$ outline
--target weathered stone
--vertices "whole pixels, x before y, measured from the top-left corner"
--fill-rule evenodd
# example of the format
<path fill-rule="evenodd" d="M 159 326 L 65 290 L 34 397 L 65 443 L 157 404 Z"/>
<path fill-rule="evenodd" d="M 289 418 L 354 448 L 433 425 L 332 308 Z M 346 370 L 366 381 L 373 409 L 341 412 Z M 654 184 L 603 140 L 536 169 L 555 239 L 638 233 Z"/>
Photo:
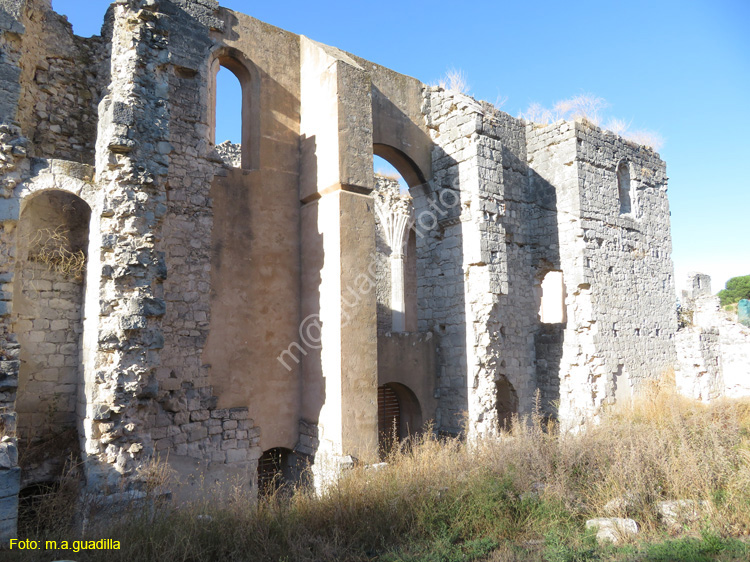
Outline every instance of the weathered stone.
<path fill-rule="evenodd" d="M 16 444 L 12 441 L 0 442 L 0 470 L 4 470 L 12 473 L 14 468 L 16 468 L 18 461 L 18 452 Z M 5 477 L 11 477 L 7 472 Z"/>
<path fill-rule="evenodd" d="M 675 337 L 678 360 L 675 369 L 675 380 L 678 391 L 688 396 L 707 402 L 723 397 L 736 398 L 750 396 L 750 328 L 741 323 L 721 308 L 718 297 L 711 295 L 711 281 L 708 275 L 692 272 L 688 278 L 688 290 L 682 292 L 681 307 L 682 324 Z"/>
<path fill-rule="evenodd" d="M 17 495 L 20 487 L 20 475 L 21 469 L 17 467 L 13 467 L 15 468 L 0 470 L 0 498 Z"/>
<path fill-rule="evenodd" d="M 628 540 L 637 534 L 638 530 L 638 525 L 634 520 L 623 518 L 597 518 L 586 521 L 586 529 L 597 529 L 596 538 L 600 544 L 611 543 L 618 544 Z"/>
<path fill-rule="evenodd" d="M 711 508 L 710 503 L 704 500 L 671 500 L 657 503 L 657 510 L 662 521 L 667 526 L 673 528 L 678 528 L 683 525 L 693 523 L 700 520 L 710 512 Z"/>
<path fill-rule="evenodd" d="M 219 7 L 213 0 L 117 2 L 108 13 L 103 37 L 78 38 L 45 1 L 28 0 L 29 10 L 3 11 L 0 119 L 0 220 L 11 222 L 0 233 L 0 339 L 3 412 L 16 413 L 20 431 L 47 432 L 41 414 L 53 409 L 66 430 L 82 432 L 91 488 L 139 487 L 139 470 L 157 450 L 185 477 L 204 466 L 218 480 L 255 470 L 263 453 L 309 457 L 318 485 L 353 463 L 378 460 L 378 394 L 400 408 L 399 438 L 419 430 L 429 418 L 445 434 L 491 434 L 532 409 L 538 392 L 543 412 L 571 428 L 675 364 L 675 318 L 665 164 L 657 154 L 583 121 L 539 125 L 519 120 L 469 96 L 425 84 L 351 55 Z M 222 64 L 236 73 L 243 89 L 242 144 L 216 143 L 214 76 Z M 60 270 L 45 255 L 46 237 L 82 260 L 77 269 Z M 407 185 L 372 175 L 375 153 L 393 162 Z M 704 333 L 702 343 L 711 349 L 715 333 Z"/>

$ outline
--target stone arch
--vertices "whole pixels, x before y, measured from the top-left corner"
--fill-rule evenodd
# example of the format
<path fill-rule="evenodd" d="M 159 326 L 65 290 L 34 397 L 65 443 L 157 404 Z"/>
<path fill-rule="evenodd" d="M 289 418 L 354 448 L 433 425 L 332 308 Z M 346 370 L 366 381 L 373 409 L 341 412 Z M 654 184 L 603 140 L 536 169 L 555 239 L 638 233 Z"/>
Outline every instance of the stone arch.
<path fill-rule="evenodd" d="M 616 172 L 618 193 L 619 209 L 619 215 L 628 215 L 632 214 L 633 206 L 633 201 L 630 176 L 630 169 L 629 162 L 625 159 L 623 159 L 618 163 Z"/>
<path fill-rule="evenodd" d="M 241 116 L 242 125 L 241 142 L 241 169 L 258 169 L 260 165 L 260 75 L 255 65 L 236 49 L 230 48 L 222 48 L 214 52 L 211 59 L 209 73 L 210 80 L 209 97 L 209 128 L 210 142 L 215 144 L 217 89 L 217 76 L 221 67 L 225 68 L 234 74 L 238 80 L 242 89 Z"/>
<path fill-rule="evenodd" d="M 291 491 L 292 487 L 301 481 L 302 473 L 304 469 L 302 457 L 290 449 L 282 447 L 274 447 L 263 452 L 258 461 L 257 474 L 258 495 L 267 495 L 282 491 Z"/>
<path fill-rule="evenodd" d="M 53 481 L 60 475 L 69 456 L 80 454 L 79 424 L 83 414 L 83 315 L 85 292 L 85 271 L 88 264 L 91 212 L 91 206 L 79 196 L 63 189 L 33 189 L 22 202 L 17 231 L 16 258 L 13 287 L 14 330 L 20 346 L 20 366 L 16 404 L 22 485 Z"/>
<path fill-rule="evenodd" d="M 421 406 L 414 392 L 408 386 L 398 383 L 392 382 L 379 386 L 378 391 L 378 419 L 379 447 L 382 455 L 386 455 L 394 445 L 394 436 L 399 440 L 406 440 L 409 436 L 421 433 L 423 423 Z"/>
<path fill-rule="evenodd" d="M 402 151 L 387 144 L 373 143 L 373 153 L 389 162 L 401 175 L 407 183 L 410 189 L 422 184 L 426 183 L 426 176 L 416 163 Z"/>
<path fill-rule="evenodd" d="M 92 210 L 97 207 L 97 203 L 101 198 L 102 193 L 92 181 L 95 174 L 94 168 L 88 165 L 54 159 L 46 160 L 39 159 L 34 164 L 31 180 L 18 186 L 15 193 L 22 208 L 35 196 L 45 191 L 57 191 L 66 192 L 83 200 Z"/>

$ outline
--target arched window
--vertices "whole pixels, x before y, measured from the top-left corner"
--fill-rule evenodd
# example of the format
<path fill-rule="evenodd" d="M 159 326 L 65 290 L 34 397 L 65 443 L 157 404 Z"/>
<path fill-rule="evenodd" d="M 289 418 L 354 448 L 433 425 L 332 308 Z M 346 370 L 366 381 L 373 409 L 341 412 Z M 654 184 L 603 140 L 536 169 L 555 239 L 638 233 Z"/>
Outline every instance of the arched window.
<path fill-rule="evenodd" d="M 378 263 L 381 272 L 382 286 L 378 293 L 378 325 L 381 330 L 396 332 L 417 332 L 417 242 L 413 224 L 413 204 L 408 190 L 423 181 L 421 173 L 407 157 L 394 149 L 381 145 L 375 145 L 373 159 L 376 188 L 375 192 L 378 227 L 377 232 L 378 251 L 383 258 Z"/>
<path fill-rule="evenodd" d="M 226 163 L 238 168 L 241 166 L 242 122 L 241 116 L 242 100 L 242 88 L 237 76 L 225 67 L 221 66 L 218 71 L 216 78 L 216 111 L 214 141 L 219 147 L 219 153 Z"/>
<path fill-rule="evenodd" d="M 622 160 L 618 165 L 617 170 L 617 179 L 620 213 L 622 215 L 631 214 L 632 208 L 632 198 L 630 182 L 630 172 L 628 163 L 626 160 Z"/>
<path fill-rule="evenodd" d="M 259 143 L 260 139 L 259 118 L 259 81 L 255 74 L 251 72 L 252 65 L 237 53 L 226 53 L 215 57 L 211 67 L 212 86 L 210 92 L 210 112 L 209 121 L 210 141 L 217 145 L 217 152 L 228 165 L 245 169 L 257 169 L 259 165 Z"/>

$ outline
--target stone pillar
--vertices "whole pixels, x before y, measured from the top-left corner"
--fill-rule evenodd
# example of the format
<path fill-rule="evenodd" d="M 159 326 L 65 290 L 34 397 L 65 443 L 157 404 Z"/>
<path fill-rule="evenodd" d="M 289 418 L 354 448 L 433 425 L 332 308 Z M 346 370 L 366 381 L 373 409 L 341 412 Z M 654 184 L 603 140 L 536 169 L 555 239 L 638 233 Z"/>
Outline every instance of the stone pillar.
<path fill-rule="evenodd" d="M 374 204 L 369 195 L 373 188 L 372 151 L 371 82 L 366 72 L 345 53 L 301 37 L 301 169 L 300 180 L 302 256 L 302 319 L 300 333 L 303 361 L 303 419 L 317 422 L 320 443 L 315 455 L 313 470 L 318 489 L 351 457 L 365 461 L 377 454 L 377 363 L 375 239 Z"/>
<path fill-rule="evenodd" d="M 391 275 L 391 294 L 392 316 L 392 331 L 400 333 L 405 331 L 405 308 L 404 285 L 404 255 L 400 252 L 393 252 L 390 257 Z"/>
<path fill-rule="evenodd" d="M 149 416 L 154 414 L 153 398 L 156 392 L 155 370 L 163 343 L 161 320 L 165 310 L 161 284 L 166 275 L 163 258 L 155 249 L 156 234 L 166 209 L 164 183 L 169 164 L 168 61 L 166 18 L 153 18 L 154 2 L 141 11 L 138 2 L 120 2 L 114 6 L 110 86 L 100 105 L 96 157 L 97 181 L 103 193 L 103 203 L 92 223 L 99 223 L 100 237 L 92 232 L 87 290 L 98 294 L 87 296 L 84 332 L 84 357 L 85 415 L 83 422 L 87 479 L 89 486 L 102 490 L 119 485 L 121 478 L 135 479 L 138 466 L 147 461 L 153 448 L 149 431 Z"/>
<path fill-rule="evenodd" d="M 404 266 L 405 256 L 405 247 L 409 231 L 414 223 L 413 210 L 409 197 L 400 197 L 398 193 L 393 193 L 386 184 L 377 194 L 375 208 L 387 243 L 390 249 L 391 295 L 390 305 L 392 312 L 392 320 L 391 331 L 400 333 L 406 331 L 406 312 Z"/>

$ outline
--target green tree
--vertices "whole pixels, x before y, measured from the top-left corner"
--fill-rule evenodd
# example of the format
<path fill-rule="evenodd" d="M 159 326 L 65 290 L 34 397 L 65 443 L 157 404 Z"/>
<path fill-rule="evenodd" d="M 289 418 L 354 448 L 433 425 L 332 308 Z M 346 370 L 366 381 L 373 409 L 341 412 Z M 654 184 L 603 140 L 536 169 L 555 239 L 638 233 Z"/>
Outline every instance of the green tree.
<path fill-rule="evenodd" d="M 718 295 L 722 306 L 736 303 L 743 299 L 750 299 L 750 275 L 746 275 L 732 278 L 727 281 L 725 289 L 719 291 Z"/>

